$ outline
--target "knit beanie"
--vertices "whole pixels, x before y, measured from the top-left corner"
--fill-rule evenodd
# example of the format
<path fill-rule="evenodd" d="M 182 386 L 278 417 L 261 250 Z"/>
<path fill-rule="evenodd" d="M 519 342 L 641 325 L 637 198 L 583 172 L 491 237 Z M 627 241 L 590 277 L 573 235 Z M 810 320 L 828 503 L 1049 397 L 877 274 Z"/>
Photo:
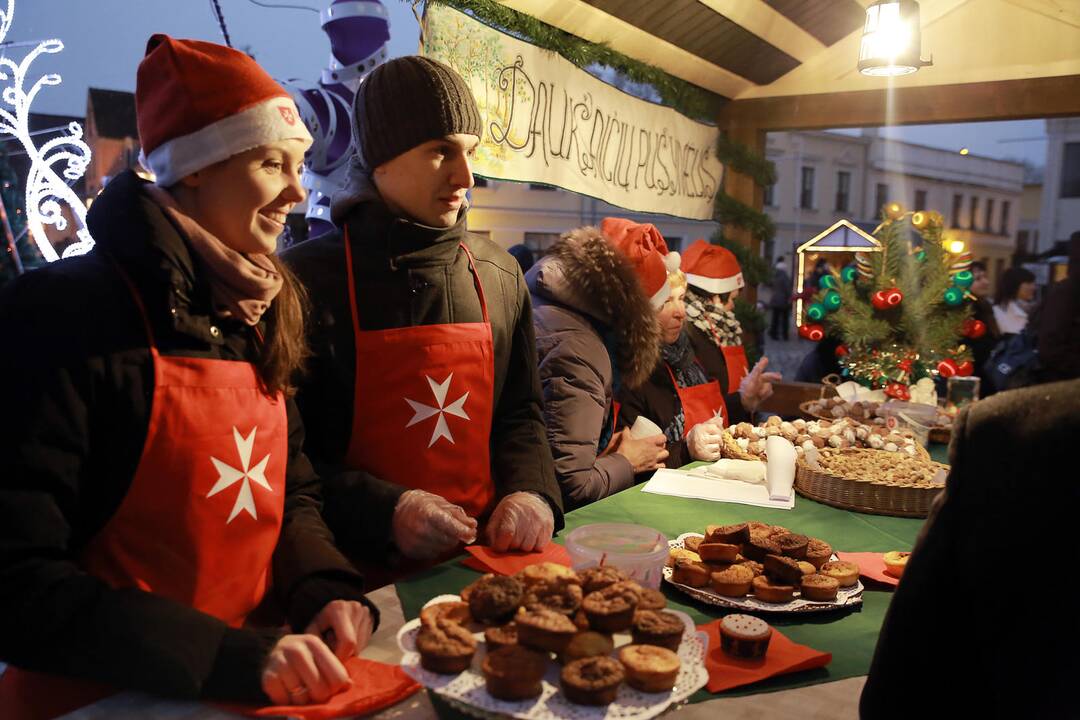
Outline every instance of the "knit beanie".
<path fill-rule="evenodd" d="M 481 119 L 474 97 L 464 79 L 450 67 L 433 59 L 419 56 L 404 56 L 385 62 L 370 73 L 362 83 L 355 96 L 353 111 L 354 119 L 354 140 L 362 165 L 370 172 L 380 165 L 425 142 L 454 134 L 466 134 L 482 137 Z"/>
<path fill-rule="evenodd" d="M 138 68 L 135 94 L 137 123 L 141 147 L 140 162 L 155 174 L 157 185 L 168 187 L 184 177 L 252 148 L 287 139 L 300 139 L 311 145 L 312 139 L 289 93 L 246 54 L 225 46 L 199 40 L 175 39 L 163 34 L 154 34 L 148 41 L 145 56 Z"/>

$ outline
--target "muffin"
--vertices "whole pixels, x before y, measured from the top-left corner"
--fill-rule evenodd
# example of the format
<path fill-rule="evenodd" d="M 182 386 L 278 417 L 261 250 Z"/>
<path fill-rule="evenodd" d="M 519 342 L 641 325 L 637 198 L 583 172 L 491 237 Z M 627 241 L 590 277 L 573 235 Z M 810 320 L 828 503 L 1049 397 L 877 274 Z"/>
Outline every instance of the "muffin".
<path fill-rule="evenodd" d="M 706 541 L 710 543 L 720 543 L 742 545 L 750 540 L 750 529 L 748 523 L 740 523 L 738 524 L 720 526 L 710 525 L 706 530 Z"/>
<path fill-rule="evenodd" d="M 565 648 L 578 630 L 572 621 L 564 614 L 540 605 L 532 605 L 518 613 L 515 618 L 518 644 L 538 650 L 558 652 Z"/>
<path fill-rule="evenodd" d="M 692 552 L 696 552 L 698 548 L 704 541 L 703 537 L 695 535 L 691 535 L 684 538 L 683 543 L 684 548 Z"/>
<path fill-rule="evenodd" d="M 637 607 L 639 611 L 642 610 L 659 610 L 665 608 L 667 604 L 666 597 L 658 590 L 650 588 L 643 588 L 640 594 L 640 599 Z"/>
<path fill-rule="evenodd" d="M 762 563 L 752 560 L 746 560 L 739 563 L 741 565 L 750 569 L 755 577 L 764 574 L 764 567 Z"/>
<path fill-rule="evenodd" d="M 848 561 L 838 561 L 826 562 L 820 569 L 820 573 L 827 576 L 835 578 L 841 587 L 848 587 L 853 586 L 858 582 L 859 574 L 859 569 L 856 564 Z"/>
<path fill-rule="evenodd" d="M 817 570 L 814 565 L 804 560 L 798 561 L 798 565 L 804 577 L 811 574 L 815 574 Z"/>
<path fill-rule="evenodd" d="M 654 693 L 671 691 L 679 672 L 681 663 L 677 654 L 665 648 L 651 645 L 626 645 L 619 650 L 618 659 L 624 667 L 626 675 L 626 681 L 631 687 L 644 692 Z"/>
<path fill-rule="evenodd" d="M 685 628 L 684 624 L 679 617 L 670 612 L 649 610 L 642 610 L 635 614 L 631 630 L 633 643 L 663 647 L 676 652 L 682 639 Z"/>
<path fill-rule="evenodd" d="M 728 597 L 743 597 L 749 592 L 754 576 L 753 570 L 745 565 L 734 565 L 723 571 L 713 573 L 711 577 L 711 586 L 714 591 L 721 595 Z"/>
<path fill-rule="evenodd" d="M 833 552 L 831 547 L 828 543 L 816 538 L 809 538 L 805 560 L 809 562 L 819 569 L 823 565 L 830 560 Z"/>
<path fill-rule="evenodd" d="M 548 662 L 548 655 L 517 645 L 511 645 L 487 654 L 482 663 L 482 672 L 485 679 L 488 692 L 495 698 L 511 701 L 522 700 L 539 696 L 542 691 L 542 681 Z"/>
<path fill-rule="evenodd" d="M 672 582 L 679 584 L 687 585 L 691 587 L 703 587 L 707 585 L 712 570 L 702 562 L 698 562 L 685 559 L 677 559 L 672 569 L 672 574 L 671 578 Z"/>
<path fill-rule="evenodd" d="M 791 602 L 794 598 L 795 585 L 775 584 L 764 575 L 754 578 L 752 582 L 752 590 L 755 597 L 764 602 L 775 603 L 782 603 Z"/>
<path fill-rule="evenodd" d="M 665 563 L 666 567 L 673 567 L 676 561 L 681 558 L 688 559 L 693 561 L 700 562 L 701 558 L 697 552 L 682 548 L 673 548 L 669 550 L 669 555 Z"/>
<path fill-rule="evenodd" d="M 801 594 L 803 599 L 817 601 L 835 601 L 838 592 L 839 584 L 838 579 L 820 574 L 811 574 L 803 577 L 801 581 Z"/>
<path fill-rule="evenodd" d="M 808 546 L 808 538 L 804 535 L 790 533 L 786 533 L 772 538 L 780 547 L 782 555 L 794 558 L 797 560 L 805 558 Z"/>
<path fill-rule="evenodd" d="M 573 622 L 579 631 L 586 631 L 590 629 L 589 621 L 583 609 L 579 608 L 571 618 Z"/>
<path fill-rule="evenodd" d="M 753 533 L 749 542 L 743 545 L 743 550 L 742 554 L 749 559 L 761 562 L 768 554 L 781 555 L 780 546 L 766 534 Z"/>
<path fill-rule="evenodd" d="M 504 647 L 517 644 L 517 627 L 515 622 L 510 622 L 505 625 L 487 628 L 484 632 L 485 641 L 487 645 L 489 652 Z"/>
<path fill-rule="evenodd" d="M 593 631 L 578 632 L 558 655 L 559 662 L 565 664 L 585 657 L 602 656 L 610 655 L 614 648 L 614 643 L 611 636 Z"/>
<path fill-rule="evenodd" d="M 765 657 L 772 633 L 771 627 L 764 621 L 752 616 L 741 614 L 731 614 L 723 618 L 720 625 L 720 642 L 722 651 L 735 657 L 746 659 L 753 659 Z"/>
<path fill-rule="evenodd" d="M 540 582 L 553 583 L 580 584 L 580 579 L 572 569 L 563 565 L 552 562 L 542 562 L 527 566 L 514 575 L 528 588 Z"/>
<path fill-rule="evenodd" d="M 588 595 L 588 594 L 604 588 L 617 582 L 624 581 L 628 579 L 627 575 L 617 568 L 612 566 L 599 566 L 586 569 L 579 574 L 582 586 L 583 594 Z"/>
<path fill-rule="evenodd" d="M 884 554 L 883 559 L 886 566 L 885 573 L 896 578 L 901 578 L 911 552 L 895 551 L 891 551 Z"/>
<path fill-rule="evenodd" d="M 474 589 L 482 582 L 484 582 L 492 578 L 496 577 L 496 575 L 492 573 L 487 573 L 477 580 L 463 588 L 459 594 L 462 602 L 468 603 Z"/>
<path fill-rule="evenodd" d="M 628 582 L 620 582 L 589 594 L 584 598 L 583 607 L 591 629 L 602 632 L 614 633 L 628 629 L 632 623 L 634 613 L 641 597 Z"/>
<path fill-rule="evenodd" d="M 582 588 L 578 585 L 563 581 L 537 581 L 527 589 L 521 602 L 523 606 L 538 605 L 546 607 L 567 616 L 572 616 L 580 606 L 583 598 Z"/>
<path fill-rule="evenodd" d="M 432 623 L 422 625 L 416 639 L 416 646 L 421 658 L 421 666 L 430 671 L 442 674 L 456 674 L 468 668 L 476 651 L 477 644 L 470 631 L 459 624 L 445 618 L 436 618 Z"/>
<path fill-rule="evenodd" d="M 463 625 L 468 625 L 473 621 L 467 602 L 449 601 L 432 604 L 422 609 L 420 613 L 421 624 L 426 625 L 434 623 L 437 618 L 444 618 Z"/>
<path fill-rule="evenodd" d="M 605 656 L 594 656 L 575 660 L 565 665 L 560 675 L 560 682 L 563 694 L 570 702 L 578 704 L 600 706 L 614 702 L 618 689 L 625 677 L 625 671 L 621 661 Z"/>
<path fill-rule="evenodd" d="M 770 554 L 766 556 L 763 562 L 765 574 L 766 576 L 783 584 L 797 585 L 802 578 L 803 573 L 798 564 L 793 558 Z"/>
<path fill-rule="evenodd" d="M 485 577 L 473 584 L 468 601 L 470 612 L 475 619 L 486 623 L 501 624 L 510 620 L 520 605 L 524 592 L 524 587 L 520 580 L 513 577 L 495 576 Z"/>
<path fill-rule="evenodd" d="M 770 524 L 757 521 L 749 521 L 747 524 L 750 535 L 759 534 L 770 535 L 772 532 L 772 527 Z"/>
<path fill-rule="evenodd" d="M 702 543 L 698 549 L 698 553 L 703 562 L 712 563 L 733 563 L 739 554 L 740 545 L 721 543 Z"/>

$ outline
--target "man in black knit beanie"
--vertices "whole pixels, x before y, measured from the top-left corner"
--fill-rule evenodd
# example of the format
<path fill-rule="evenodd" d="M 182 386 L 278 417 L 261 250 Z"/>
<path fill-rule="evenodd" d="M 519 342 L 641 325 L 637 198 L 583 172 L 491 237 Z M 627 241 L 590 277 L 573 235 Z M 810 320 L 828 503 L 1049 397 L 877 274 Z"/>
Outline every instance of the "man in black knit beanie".
<path fill-rule="evenodd" d="M 313 307 L 309 332 L 314 355 L 297 397 L 307 431 L 305 448 L 323 477 L 326 519 L 343 549 L 367 567 L 391 565 L 395 577 L 421 567 L 412 560 L 443 557 L 476 540 L 499 549 L 540 549 L 562 522 L 562 503 L 544 428 L 529 297 L 518 263 L 500 247 L 466 230 L 472 159 L 483 133 L 480 114 L 466 81 L 446 64 L 412 55 L 389 61 L 372 72 L 360 87 L 354 103 L 353 131 L 357 153 L 351 160 L 348 185 L 333 199 L 332 216 L 338 231 L 291 248 L 283 257 L 308 288 Z"/>

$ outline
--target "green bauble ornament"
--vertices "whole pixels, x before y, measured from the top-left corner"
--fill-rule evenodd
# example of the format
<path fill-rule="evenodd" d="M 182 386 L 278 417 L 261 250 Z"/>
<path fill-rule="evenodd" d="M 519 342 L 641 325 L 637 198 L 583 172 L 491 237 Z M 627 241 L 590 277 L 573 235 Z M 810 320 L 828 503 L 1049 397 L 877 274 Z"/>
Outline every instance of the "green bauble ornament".
<path fill-rule="evenodd" d="M 914 256 L 915 256 L 916 260 L 921 263 L 926 261 L 927 255 L 926 250 L 921 250 L 916 252 Z"/>
<path fill-rule="evenodd" d="M 831 290 L 836 288 L 837 284 L 835 278 L 830 274 L 823 274 L 819 280 L 819 288 Z"/>
<path fill-rule="evenodd" d="M 849 283 L 854 282 L 857 276 L 857 269 L 854 265 L 849 265 L 844 267 L 841 273 L 842 282 Z"/>
<path fill-rule="evenodd" d="M 944 293 L 944 300 L 947 305 L 951 307 L 955 307 L 962 304 L 964 297 L 964 291 L 960 288 L 954 286 L 947 289 Z"/>
<path fill-rule="evenodd" d="M 819 321 L 823 319 L 827 313 L 826 308 L 822 303 L 813 303 L 808 308 L 806 313 L 808 318 L 815 321 Z"/>
<path fill-rule="evenodd" d="M 829 290 L 823 298 L 823 303 L 826 310 L 831 311 L 835 311 L 841 306 L 842 302 L 840 294 L 834 290 Z"/>
<path fill-rule="evenodd" d="M 973 273 L 969 270 L 964 270 L 957 273 L 953 276 L 953 280 L 954 284 L 962 288 L 969 288 L 973 282 Z"/>

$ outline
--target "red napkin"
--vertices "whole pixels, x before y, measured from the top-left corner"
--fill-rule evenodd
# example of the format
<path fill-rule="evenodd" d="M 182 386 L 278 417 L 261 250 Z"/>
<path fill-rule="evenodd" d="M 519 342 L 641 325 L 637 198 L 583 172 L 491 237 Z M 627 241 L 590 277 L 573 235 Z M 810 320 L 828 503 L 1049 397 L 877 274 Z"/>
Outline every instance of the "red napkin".
<path fill-rule="evenodd" d="M 817 651 L 810 647 L 794 643 L 774 628 L 765 658 L 754 660 L 745 660 L 730 656 L 721 649 L 719 628 L 721 619 L 697 627 L 709 635 L 709 649 L 706 655 L 705 665 L 710 677 L 706 688 L 712 693 L 717 693 L 737 687 L 750 684 L 775 676 L 826 666 L 832 659 L 831 653 Z"/>
<path fill-rule="evenodd" d="M 899 583 L 899 579 L 885 573 L 886 568 L 883 557 L 884 553 L 866 552 L 837 552 L 837 557 L 841 560 L 852 562 L 859 566 L 860 576 L 896 587 Z"/>
<path fill-rule="evenodd" d="M 494 573 L 500 575 L 512 575 L 527 566 L 542 562 L 552 562 L 569 567 L 571 563 L 568 553 L 564 546 L 550 541 L 543 549 L 537 552 L 522 552 L 518 551 L 504 552 L 499 552 L 485 546 L 475 545 L 469 546 L 464 549 L 473 557 L 466 558 L 462 563 L 466 566 L 484 573 Z"/>
<path fill-rule="evenodd" d="M 218 705 L 228 711 L 253 717 L 286 717 L 304 720 L 324 720 L 370 714 L 396 703 L 422 688 L 398 666 L 355 657 L 347 660 L 345 666 L 353 683 L 352 687 L 334 696 L 326 703 L 319 705 L 255 707 L 229 704 Z"/>

